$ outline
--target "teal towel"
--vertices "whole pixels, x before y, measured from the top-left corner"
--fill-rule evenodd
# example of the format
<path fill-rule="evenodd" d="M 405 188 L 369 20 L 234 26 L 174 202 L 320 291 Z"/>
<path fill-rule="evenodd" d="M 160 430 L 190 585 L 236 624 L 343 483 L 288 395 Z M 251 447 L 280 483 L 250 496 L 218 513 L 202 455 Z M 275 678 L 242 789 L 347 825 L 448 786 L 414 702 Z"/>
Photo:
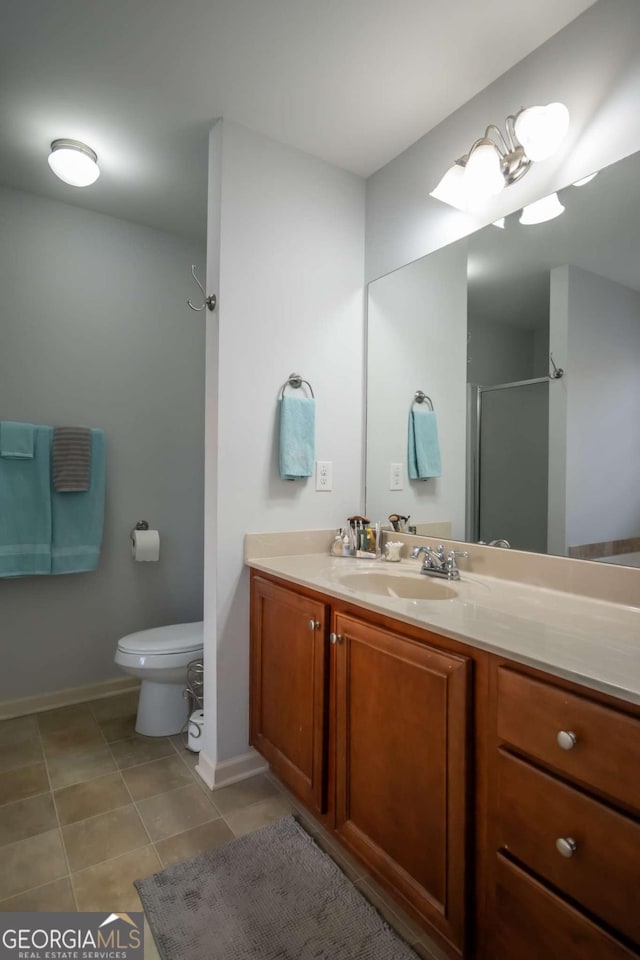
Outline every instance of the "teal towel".
<path fill-rule="evenodd" d="M 284 396 L 279 400 L 280 408 L 280 425 L 279 466 L 281 479 L 288 480 L 312 476 L 315 457 L 315 400 L 311 398 L 288 396 Z"/>
<path fill-rule="evenodd" d="M 7 459 L 32 460 L 34 456 L 34 444 L 35 428 L 33 424 L 4 421 L 0 423 L 0 457 Z"/>
<path fill-rule="evenodd" d="M 427 479 L 441 476 L 441 463 L 436 414 L 432 411 L 424 409 L 411 409 L 409 416 L 408 441 L 408 471 L 410 479 Z"/>
<path fill-rule="evenodd" d="M 33 459 L 6 459 L 0 456 L 0 577 L 12 577 L 51 573 L 51 527 L 50 456 L 52 437 L 52 428 L 44 426 L 35 426 L 33 430 Z"/>
<path fill-rule="evenodd" d="M 57 492 L 51 481 L 52 523 L 51 573 L 58 574 L 89 572 L 97 567 L 103 535 L 104 515 L 106 454 L 104 431 L 96 429 L 91 429 L 91 465 L 90 484 L 87 492 Z"/>

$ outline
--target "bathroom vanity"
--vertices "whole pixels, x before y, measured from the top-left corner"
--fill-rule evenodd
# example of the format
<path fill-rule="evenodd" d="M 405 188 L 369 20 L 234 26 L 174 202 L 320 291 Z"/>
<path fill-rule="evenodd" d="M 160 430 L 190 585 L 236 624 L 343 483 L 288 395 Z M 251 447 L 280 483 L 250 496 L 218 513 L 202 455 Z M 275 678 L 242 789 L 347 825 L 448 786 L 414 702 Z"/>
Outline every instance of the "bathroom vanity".
<path fill-rule="evenodd" d="M 251 558 L 251 741 L 280 779 L 427 931 L 448 956 L 498 960 L 554 958 L 570 960 L 618 960 L 640 955 L 640 610 L 466 572 L 457 585 L 420 576 L 416 560 L 391 565 L 309 555 Z"/>

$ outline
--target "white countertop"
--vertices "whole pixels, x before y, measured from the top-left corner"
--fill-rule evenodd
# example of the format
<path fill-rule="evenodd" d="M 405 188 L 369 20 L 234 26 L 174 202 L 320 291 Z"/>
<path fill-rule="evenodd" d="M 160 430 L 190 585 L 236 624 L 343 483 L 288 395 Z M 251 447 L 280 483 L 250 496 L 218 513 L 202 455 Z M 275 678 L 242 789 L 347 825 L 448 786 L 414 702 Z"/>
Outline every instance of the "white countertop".
<path fill-rule="evenodd" d="M 360 588 L 359 579 L 366 581 L 367 573 L 420 577 L 418 560 L 404 560 L 399 564 L 331 557 L 320 553 L 256 558 L 246 561 L 252 568 L 413 625 L 426 628 L 476 647 L 529 665 L 635 704 L 640 704 L 640 608 L 604 601 L 478 574 L 462 572 L 460 581 L 452 583 L 434 578 L 432 583 L 450 585 L 456 592 L 455 599 L 429 600 L 377 595 Z M 346 577 L 352 581 L 351 585 L 340 582 Z M 358 574 L 355 587 L 352 574 Z"/>

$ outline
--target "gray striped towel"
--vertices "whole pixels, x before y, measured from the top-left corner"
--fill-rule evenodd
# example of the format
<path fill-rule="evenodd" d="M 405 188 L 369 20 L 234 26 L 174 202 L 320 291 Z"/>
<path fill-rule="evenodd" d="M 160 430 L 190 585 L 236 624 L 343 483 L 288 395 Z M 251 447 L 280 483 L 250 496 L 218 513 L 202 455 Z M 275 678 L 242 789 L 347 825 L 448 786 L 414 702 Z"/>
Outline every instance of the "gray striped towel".
<path fill-rule="evenodd" d="M 53 478 L 55 490 L 59 492 L 83 492 L 88 490 L 90 485 L 91 459 L 91 433 L 89 428 L 79 427 L 58 427 L 54 429 L 53 446 Z"/>

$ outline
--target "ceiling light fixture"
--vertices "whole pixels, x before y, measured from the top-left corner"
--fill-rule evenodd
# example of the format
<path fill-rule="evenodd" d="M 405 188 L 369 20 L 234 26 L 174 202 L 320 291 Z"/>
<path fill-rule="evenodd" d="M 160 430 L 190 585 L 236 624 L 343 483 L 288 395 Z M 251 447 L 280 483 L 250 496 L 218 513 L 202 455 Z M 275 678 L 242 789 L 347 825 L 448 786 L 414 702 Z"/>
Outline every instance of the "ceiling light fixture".
<path fill-rule="evenodd" d="M 552 103 L 545 106 L 535 106 L 521 109 L 517 114 L 506 117 L 503 131 L 493 123 L 488 126 L 483 137 L 474 142 L 468 153 L 457 159 L 447 171 L 430 195 L 463 211 L 471 211 L 525 175 L 533 162 L 547 159 L 557 150 L 566 135 L 569 125 L 569 111 L 562 103 Z"/>
<path fill-rule="evenodd" d="M 82 187 L 90 185 L 98 179 L 100 172 L 97 162 L 97 155 L 90 147 L 78 141 L 67 139 L 55 139 L 51 145 L 51 152 L 48 158 L 48 163 L 55 175 L 68 184 L 73 186 Z"/>
<path fill-rule="evenodd" d="M 533 225 L 545 222 L 553 219 L 560 215 L 564 212 L 565 208 L 560 202 L 557 193 L 553 193 L 523 208 L 519 221 L 522 225 Z"/>

